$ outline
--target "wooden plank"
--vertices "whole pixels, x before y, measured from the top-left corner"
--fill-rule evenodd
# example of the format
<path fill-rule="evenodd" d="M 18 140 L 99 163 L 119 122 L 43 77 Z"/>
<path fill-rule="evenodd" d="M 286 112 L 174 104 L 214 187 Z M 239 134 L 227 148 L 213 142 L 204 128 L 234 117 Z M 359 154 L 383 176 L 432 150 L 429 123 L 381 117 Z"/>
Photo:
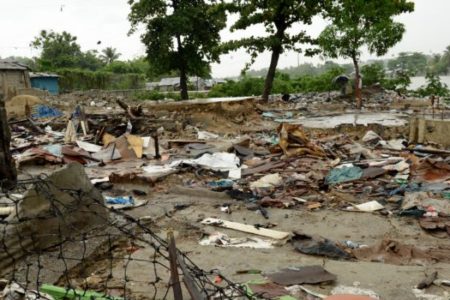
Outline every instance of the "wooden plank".
<path fill-rule="evenodd" d="M 285 162 L 269 163 L 271 162 L 268 163 L 254 168 L 244 169 L 242 171 L 242 176 L 252 175 L 256 173 L 259 173 L 268 171 L 272 169 L 281 167 L 285 166 Z"/>
<path fill-rule="evenodd" d="M 169 231 L 168 235 L 169 245 L 169 257 L 170 263 L 171 279 L 171 283 L 175 300 L 183 300 L 183 296 L 181 288 L 178 270 L 177 255 L 177 250 L 173 233 L 172 231 Z"/>
<path fill-rule="evenodd" d="M 269 229 L 261 228 L 257 228 L 252 225 L 243 224 L 214 218 L 208 218 L 204 220 L 203 219 L 202 224 L 216 226 L 239 231 L 249 233 L 266 237 L 279 240 L 285 239 L 289 236 L 288 232 L 277 231 Z"/>
<path fill-rule="evenodd" d="M 206 141 L 202 140 L 187 140 L 179 139 L 175 139 L 173 140 L 169 140 L 167 141 L 168 145 L 168 148 L 171 149 L 176 146 L 183 146 L 189 144 L 206 144 Z"/>

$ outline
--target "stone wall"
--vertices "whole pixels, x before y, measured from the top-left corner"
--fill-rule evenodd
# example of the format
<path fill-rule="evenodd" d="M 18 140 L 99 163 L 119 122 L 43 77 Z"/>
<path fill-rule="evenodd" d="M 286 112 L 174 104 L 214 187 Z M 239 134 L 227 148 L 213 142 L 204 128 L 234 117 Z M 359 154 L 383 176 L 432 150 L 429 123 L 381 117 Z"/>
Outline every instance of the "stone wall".
<path fill-rule="evenodd" d="M 410 143 L 418 143 L 422 144 L 435 143 L 442 145 L 446 147 L 450 147 L 450 119 L 446 119 L 442 120 L 438 119 L 416 118 L 412 118 L 410 122 L 410 134 L 409 139 Z"/>

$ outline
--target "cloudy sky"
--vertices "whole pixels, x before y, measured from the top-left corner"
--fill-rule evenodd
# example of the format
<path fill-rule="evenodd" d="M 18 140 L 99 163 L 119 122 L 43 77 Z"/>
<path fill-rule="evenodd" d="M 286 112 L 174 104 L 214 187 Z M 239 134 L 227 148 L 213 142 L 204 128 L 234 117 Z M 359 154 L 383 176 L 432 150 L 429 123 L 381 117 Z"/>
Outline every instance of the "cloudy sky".
<path fill-rule="evenodd" d="M 0 0 L 0 57 L 15 56 L 35 56 L 39 53 L 28 45 L 42 29 L 61 31 L 65 30 L 76 36 L 83 50 L 95 49 L 100 50 L 108 46 L 116 47 L 122 55 L 122 59 L 130 59 L 143 55 L 145 47 L 140 43 L 138 34 L 127 36 L 130 26 L 127 18 L 129 7 L 126 0 Z M 448 16 L 450 9 L 450 0 L 415 0 L 416 6 L 416 12 L 397 18 L 406 25 L 407 31 L 402 42 L 397 45 L 387 54 L 387 58 L 403 51 L 418 51 L 426 53 L 437 53 L 443 51 L 450 42 L 447 33 L 450 23 Z M 213 64 L 213 75 L 217 77 L 237 76 L 249 58 L 243 50 L 222 57 L 221 64 Z M 280 60 L 279 67 L 296 66 L 298 61 L 318 63 L 322 60 L 318 57 L 312 58 L 305 58 L 295 53 L 284 53 Z M 231 34 L 225 31 L 222 34 L 224 41 L 245 35 L 258 35 L 264 33 L 263 28 L 255 27 L 244 33 Z M 325 25 L 324 21 L 317 18 L 312 26 L 306 29 L 313 35 L 318 35 Z M 271 56 L 264 52 L 257 60 L 253 68 L 258 69 L 267 67 Z M 363 59 L 371 59 L 371 55 L 365 54 Z M 102 41 L 101 45 L 97 45 L 98 41 Z"/>

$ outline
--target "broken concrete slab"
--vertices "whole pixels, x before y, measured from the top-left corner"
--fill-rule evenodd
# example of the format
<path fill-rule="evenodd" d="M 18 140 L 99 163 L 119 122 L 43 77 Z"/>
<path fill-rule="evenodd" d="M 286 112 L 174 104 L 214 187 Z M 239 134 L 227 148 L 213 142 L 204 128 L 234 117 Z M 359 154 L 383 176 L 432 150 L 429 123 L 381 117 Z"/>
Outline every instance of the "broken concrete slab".
<path fill-rule="evenodd" d="M 85 173 L 82 165 L 74 163 L 66 166 L 56 171 L 44 180 L 34 183 L 32 187 L 26 191 L 22 200 L 18 202 L 15 210 L 5 221 L 0 230 L 4 242 L 0 248 L 0 275 L 14 261 L 29 254 L 38 252 L 61 243 L 67 239 L 84 233 L 95 227 L 104 225 L 108 219 L 108 214 L 103 202 L 103 198 L 100 192 L 93 187 Z"/>

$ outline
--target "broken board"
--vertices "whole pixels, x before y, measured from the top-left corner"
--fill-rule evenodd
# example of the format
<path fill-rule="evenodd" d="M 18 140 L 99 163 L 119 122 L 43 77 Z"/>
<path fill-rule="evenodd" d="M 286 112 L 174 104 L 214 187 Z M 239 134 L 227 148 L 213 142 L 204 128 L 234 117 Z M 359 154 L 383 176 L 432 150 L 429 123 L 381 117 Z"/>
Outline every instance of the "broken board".
<path fill-rule="evenodd" d="M 201 222 L 202 224 L 216 226 L 225 228 L 239 231 L 249 233 L 266 237 L 279 240 L 286 239 L 290 234 L 287 232 L 276 231 L 274 230 L 262 228 L 257 228 L 252 225 L 243 224 L 214 218 L 207 218 Z"/>

